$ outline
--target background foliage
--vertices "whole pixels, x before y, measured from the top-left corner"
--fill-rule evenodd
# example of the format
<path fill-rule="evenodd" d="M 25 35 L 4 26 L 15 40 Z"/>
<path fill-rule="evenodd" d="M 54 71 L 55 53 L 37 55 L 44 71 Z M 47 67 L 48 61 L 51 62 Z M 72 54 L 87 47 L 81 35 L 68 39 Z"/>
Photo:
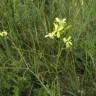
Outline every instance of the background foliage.
<path fill-rule="evenodd" d="M 8 38 L 0 38 L 0 96 L 95 96 L 96 94 L 96 59 L 96 11 L 96 0 L 0 0 L 0 31 L 6 30 L 8 33 Z M 69 31 L 73 38 L 73 46 L 72 50 L 65 50 L 61 53 L 60 54 L 61 51 L 59 42 L 52 40 L 44 38 L 44 37 L 47 33 L 52 31 L 53 25 L 52 25 L 55 17 L 64 18 L 68 19 L 67 20 L 68 24 L 72 25 L 71 29 Z"/>

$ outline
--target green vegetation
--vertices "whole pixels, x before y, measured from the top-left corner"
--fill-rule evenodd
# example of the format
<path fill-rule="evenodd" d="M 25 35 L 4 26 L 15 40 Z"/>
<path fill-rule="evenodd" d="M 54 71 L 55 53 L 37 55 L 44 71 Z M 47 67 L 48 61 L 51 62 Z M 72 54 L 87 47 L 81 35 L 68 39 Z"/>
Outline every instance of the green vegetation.
<path fill-rule="evenodd" d="M 96 39 L 96 0 L 0 0 L 0 96 L 96 96 Z M 54 19 L 58 17 L 62 19 L 65 18 L 68 25 L 67 27 L 68 29 L 65 34 L 66 38 L 63 38 L 64 43 L 60 42 L 63 40 L 58 40 L 62 33 L 58 34 L 58 33 L 54 28 L 58 25 L 53 25 Z M 55 30 L 56 32 L 55 36 L 59 37 L 54 39 L 46 38 L 46 34 L 48 38 L 50 32 Z M 68 45 L 73 45 L 69 48 L 66 48 L 70 46 Z M 61 32 L 62 27 L 59 31 Z"/>

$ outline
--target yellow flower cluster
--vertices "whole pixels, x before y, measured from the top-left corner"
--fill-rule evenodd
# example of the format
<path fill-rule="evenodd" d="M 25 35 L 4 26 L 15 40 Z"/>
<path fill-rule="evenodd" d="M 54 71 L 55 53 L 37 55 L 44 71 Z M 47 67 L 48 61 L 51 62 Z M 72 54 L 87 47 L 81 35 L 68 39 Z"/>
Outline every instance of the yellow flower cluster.
<path fill-rule="evenodd" d="M 69 38 L 63 37 L 63 40 L 61 36 L 61 34 L 62 36 L 64 32 L 65 34 L 66 30 L 67 28 L 68 30 L 69 26 L 66 26 L 66 19 L 65 18 L 63 19 L 55 18 L 55 22 L 53 23 L 54 27 L 53 31 L 51 32 L 46 35 L 45 34 L 45 38 L 49 37 L 51 39 L 57 38 L 60 39 L 58 38 L 62 39 L 66 47 L 66 48 L 70 48 L 72 45 L 72 43 L 71 36 L 67 37 Z"/>
<path fill-rule="evenodd" d="M 54 24 L 54 28 L 52 32 L 50 33 L 47 34 L 49 35 L 45 35 L 45 38 L 48 37 L 52 39 L 56 38 L 54 37 L 60 38 L 61 35 L 64 31 L 64 24 L 66 23 L 66 19 L 60 20 L 62 19 L 56 18 L 55 17 L 55 22 L 52 24 Z"/>
<path fill-rule="evenodd" d="M 0 32 L 0 36 L 2 37 L 6 37 L 8 35 L 7 31 L 3 30 L 5 31 Z"/>

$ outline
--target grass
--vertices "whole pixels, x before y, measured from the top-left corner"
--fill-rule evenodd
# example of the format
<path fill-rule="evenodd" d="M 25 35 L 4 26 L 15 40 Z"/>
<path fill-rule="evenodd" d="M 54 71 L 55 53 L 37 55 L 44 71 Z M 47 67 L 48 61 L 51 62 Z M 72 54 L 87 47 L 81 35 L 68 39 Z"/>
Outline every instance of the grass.
<path fill-rule="evenodd" d="M 6 30 L 8 33 L 8 37 L 4 38 L 0 37 L 0 96 L 95 96 L 96 90 L 96 62 L 95 64 L 96 58 L 96 21 L 96 11 L 95 13 L 96 5 L 96 0 L 32 0 L 0 0 L 0 31 Z M 44 38 L 45 35 L 52 31 L 54 19 L 56 17 L 63 18 L 67 18 L 67 23 L 72 26 L 69 31 L 69 34 L 72 35 L 73 42 L 73 46 L 71 50 L 66 50 L 65 48 L 62 52 L 61 43 L 56 40 L 52 40 Z"/>

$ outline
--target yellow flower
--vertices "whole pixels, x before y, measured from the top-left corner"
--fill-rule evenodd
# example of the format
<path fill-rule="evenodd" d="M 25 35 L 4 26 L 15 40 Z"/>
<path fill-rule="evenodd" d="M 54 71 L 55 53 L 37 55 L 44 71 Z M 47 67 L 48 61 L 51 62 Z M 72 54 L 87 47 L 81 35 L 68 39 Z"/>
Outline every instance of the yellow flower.
<path fill-rule="evenodd" d="M 65 42 L 66 48 L 70 48 L 72 45 L 72 43 L 71 36 L 70 36 L 67 38 L 64 37 L 63 40 L 64 44 Z"/>
<path fill-rule="evenodd" d="M 65 18 L 63 19 L 55 18 L 55 22 L 53 23 L 54 27 L 53 31 L 50 33 L 47 34 L 49 35 L 45 35 L 45 38 L 50 37 L 48 38 L 54 39 L 54 37 L 60 38 L 61 34 L 65 31 L 63 30 L 64 28 L 64 23 L 66 23 L 66 19 Z"/>
<path fill-rule="evenodd" d="M 45 38 L 50 37 L 48 38 L 54 39 L 54 34 L 52 33 L 48 33 L 48 35 L 45 35 Z"/>
<path fill-rule="evenodd" d="M 57 38 L 60 38 L 61 35 L 64 31 L 64 24 L 66 23 L 66 19 L 65 18 L 63 19 L 55 18 L 54 28 L 55 26 L 54 30 L 55 28 Z"/>
<path fill-rule="evenodd" d="M 2 37 L 6 37 L 8 35 L 7 31 L 4 30 L 3 32 L 0 32 L 0 36 Z"/>
<path fill-rule="evenodd" d="M 66 18 L 62 19 L 59 19 L 57 16 L 55 19 L 57 23 L 61 24 L 62 22 L 62 24 L 66 23 Z"/>
<path fill-rule="evenodd" d="M 55 23 L 54 24 L 54 31 L 51 33 L 54 33 L 54 37 L 55 36 L 58 38 L 60 38 L 62 31 L 64 27 L 65 26 L 61 26 Z"/>

